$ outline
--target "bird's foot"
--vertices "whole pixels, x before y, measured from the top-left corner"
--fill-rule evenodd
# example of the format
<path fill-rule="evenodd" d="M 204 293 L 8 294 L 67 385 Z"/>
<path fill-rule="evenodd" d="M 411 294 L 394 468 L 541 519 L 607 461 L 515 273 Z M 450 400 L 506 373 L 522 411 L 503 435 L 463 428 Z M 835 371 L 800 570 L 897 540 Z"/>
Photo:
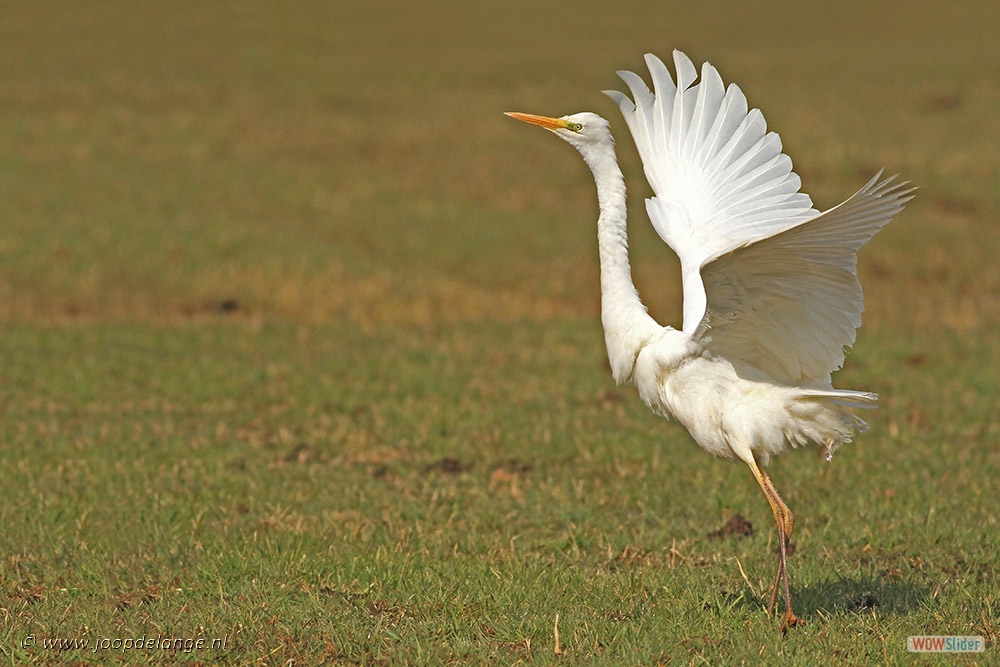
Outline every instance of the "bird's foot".
<path fill-rule="evenodd" d="M 791 609 L 788 609 L 786 613 L 785 618 L 780 628 L 782 635 L 788 634 L 787 633 L 790 628 L 804 625 L 805 621 L 794 614 Z"/>

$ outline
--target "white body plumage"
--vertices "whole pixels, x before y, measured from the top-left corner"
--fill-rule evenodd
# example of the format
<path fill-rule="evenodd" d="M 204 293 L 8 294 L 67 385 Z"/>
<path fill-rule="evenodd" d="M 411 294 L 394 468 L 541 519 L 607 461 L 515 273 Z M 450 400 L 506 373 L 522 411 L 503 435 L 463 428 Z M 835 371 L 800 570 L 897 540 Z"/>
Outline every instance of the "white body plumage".
<path fill-rule="evenodd" d="M 839 444 L 850 441 L 856 431 L 865 429 L 865 423 L 836 403 L 846 399 L 859 408 L 873 405 L 877 397 L 867 394 L 816 390 L 779 384 L 753 368 L 745 367 L 738 369 L 731 360 L 691 354 L 682 358 L 670 372 L 665 372 L 658 356 L 657 344 L 652 343 L 639 352 L 633 378 L 641 398 L 656 414 L 677 419 L 702 448 L 719 458 L 746 460 L 754 455 L 762 464 L 788 448 L 817 443 L 824 445 L 828 458 Z"/>

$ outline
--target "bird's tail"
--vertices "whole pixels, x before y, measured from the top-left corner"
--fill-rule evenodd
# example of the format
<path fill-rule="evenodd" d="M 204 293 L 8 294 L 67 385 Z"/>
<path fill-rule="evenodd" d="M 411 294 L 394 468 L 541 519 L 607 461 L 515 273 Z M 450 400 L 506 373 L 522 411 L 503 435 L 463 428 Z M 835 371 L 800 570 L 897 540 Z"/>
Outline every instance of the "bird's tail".
<path fill-rule="evenodd" d="M 833 389 L 801 388 L 799 392 L 799 398 L 804 400 L 803 407 L 810 403 L 827 403 L 825 409 L 814 406 L 816 412 L 812 413 L 814 430 L 803 434 L 806 439 L 821 445 L 827 462 L 831 460 L 833 454 L 840 445 L 851 441 L 856 433 L 865 432 L 868 427 L 867 423 L 850 409 L 871 409 L 877 406 L 878 395 L 871 392 Z"/>
<path fill-rule="evenodd" d="M 870 392 L 850 390 L 830 389 L 817 389 L 801 388 L 800 398 L 824 398 L 839 406 L 851 408 L 872 409 L 877 406 L 878 398 L 878 394 Z"/>

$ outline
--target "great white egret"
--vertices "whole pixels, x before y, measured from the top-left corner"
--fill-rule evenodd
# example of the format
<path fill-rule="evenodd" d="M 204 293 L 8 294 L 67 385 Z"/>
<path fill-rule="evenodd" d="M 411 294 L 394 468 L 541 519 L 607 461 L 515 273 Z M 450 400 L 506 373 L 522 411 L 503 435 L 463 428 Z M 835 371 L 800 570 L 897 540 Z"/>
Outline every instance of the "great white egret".
<path fill-rule="evenodd" d="M 769 457 L 812 442 L 824 448 L 827 461 L 837 447 L 867 427 L 850 409 L 875 407 L 875 393 L 832 388 L 831 373 L 839 369 L 862 321 L 863 297 L 856 271 L 858 250 L 901 210 L 914 189 L 877 175 L 848 200 L 822 213 L 814 209 L 775 133 L 768 131 L 759 109 L 750 110 L 738 85 L 725 86 L 713 65 L 703 64 L 700 78 L 690 58 L 675 50 L 676 85 L 663 61 L 647 53 L 653 91 L 634 72 L 618 72 L 632 94 L 604 91 L 618 104 L 633 137 L 655 196 L 646 202 L 653 228 L 680 258 L 683 294 L 682 329 L 661 325 L 649 316 L 634 287 L 628 258 L 625 186 L 608 121 L 590 112 L 555 118 L 510 112 L 508 116 L 549 129 L 578 150 L 594 174 L 600 211 L 598 221 L 602 323 L 614 380 L 634 383 L 642 400 L 657 414 L 678 420 L 701 447 L 719 458 L 746 462 L 772 508 L 778 534 L 778 565 L 767 610 L 771 615 L 780 585 L 787 605 L 781 632 L 804 622 L 793 613 L 788 584 L 786 551 L 793 528 L 793 516 L 764 469 Z"/>

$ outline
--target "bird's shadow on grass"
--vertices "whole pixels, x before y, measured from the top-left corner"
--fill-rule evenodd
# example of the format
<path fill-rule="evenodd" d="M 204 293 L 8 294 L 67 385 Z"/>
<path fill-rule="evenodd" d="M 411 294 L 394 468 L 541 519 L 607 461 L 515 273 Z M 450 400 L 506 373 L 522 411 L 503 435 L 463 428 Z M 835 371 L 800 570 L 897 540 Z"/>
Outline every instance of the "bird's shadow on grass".
<path fill-rule="evenodd" d="M 922 605 L 930 594 L 927 588 L 911 582 L 895 578 L 886 578 L 876 575 L 861 575 L 852 579 L 837 576 L 804 586 L 793 586 L 791 591 L 793 606 L 797 614 L 806 619 L 820 615 L 869 614 L 874 610 L 881 614 L 905 614 Z M 766 607 L 769 600 L 770 590 L 764 591 L 758 602 Z M 775 605 L 777 611 L 783 609 L 783 599 L 780 593 Z"/>
<path fill-rule="evenodd" d="M 808 618 L 818 613 L 831 615 L 848 613 L 867 614 L 874 610 L 880 613 L 905 614 L 923 604 L 929 595 L 929 589 L 909 581 L 870 575 L 862 575 L 855 578 L 830 578 L 793 590 L 792 596 L 798 613 Z"/>

